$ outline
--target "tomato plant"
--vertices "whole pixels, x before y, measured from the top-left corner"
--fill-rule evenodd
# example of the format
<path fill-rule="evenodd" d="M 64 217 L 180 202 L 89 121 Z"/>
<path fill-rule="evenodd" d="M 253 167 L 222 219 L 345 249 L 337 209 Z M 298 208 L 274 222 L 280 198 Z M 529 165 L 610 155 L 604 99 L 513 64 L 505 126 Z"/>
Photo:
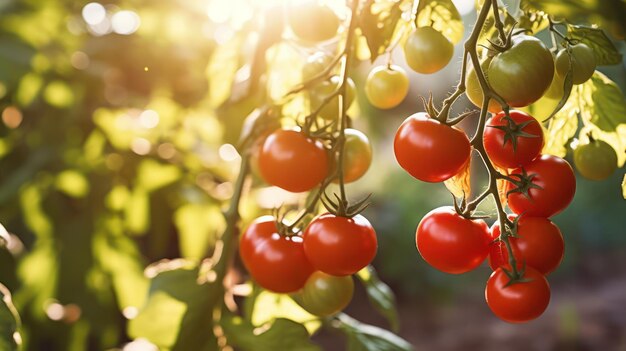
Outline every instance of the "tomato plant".
<path fill-rule="evenodd" d="M 454 51 L 454 47 L 450 41 L 441 33 L 431 27 L 419 27 L 412 32 L 407 39 L 404 45 L 404 53 L 407 64 L 415 71 L 419 73 L 428 74 L 434 73 L 445 67 L 450 61 Z"/>
<path fill-rule="evenodd" d="M 564 252 L 564 241 L 560 230 L 553 222 L 546 218 L 540 217 L 532 217 L 525 215 L 521 215 L 517 222 L 517 237 L 513 237 L 509 238 L 513 253 L 516 257 L 519 264 L 532 267 L 542 274 L 547 275 L 556 269 L 562 260 Z M 489 263 L 492 269 L 495 270 L 500 267 L 506 267 L 509 261 L 507 249 L 502 241 L 495 241 L 490 245 L 489 259 Z M 490 229 L 491 235 L 494 240 L 498 239 L 501 233 L 500 229 L 500 225 L 497 221 Z M 514 216 L 510 216 L 510 220 L 514 220 Z"/>
<path fill-rule="evenodd" d="M 579 173 L 585 177 L 592 180 L 603 180 L 611 176 L 615 171 L 617 167 L 617 155 L 612 147 L 604 141 L 600 140 L 591 140 L 589 143 L 578 145 L 574 152 L 574 164 Z"/>
<path fill-rule="evenodd" d="M 576 180 L 572 169 L 568 162 L 561 158 L 550 155 L 543 155 L 522 168 L 514 170 L 510 176 L 513 178 L 521 178 L 525 174 L 528 176 L 524 184 L 520 184 L 521 188 L 509 181 L 507 186 L 508 202 L 510 209 L 517 214 L 525 214 L 531 216 L 551 217 L 565 209 L 573 199 L 576 187 Z"/>
<path fill-rule="evenodd" d="M 309 138 L 300 131 L 280 129 L 269 135 L 265 141 L 258 157 L 259 166 L 261 174 L 268 183 L 292 192 L 300 192 L 307 191 L 320 183 L 328 174 L 328 159 L 325 148 L 320 142 Z"/>
<path fill-rule="evenodd" d="M 401 125 L 396 133 L 394 140 L 394 153 L 400 166 L 417 179 L 429 182 L 441 182 L 457 174 L 468 161 L 470 154 L 470 147 L 469 140 L 463 132 L 448 126 L 432 118 L 425 113 L 416 113 L 405 120 Z"/>
<path fill-rule="evenodd" d="M 288 293 L 297 291 L 304 287 L 305 283 L 314 270 L 304 254 L 302 236 L 287 236 L 279 234 L 275 221 L 275 217 L 265 216 L 259 218 L 249 225 L 240 238 L 240 255 L 244 264 L 256 282 L 265 289 L 281 293 Z"/>
<path fill-rule="evenodd" d="M 539 123 L 531 116 L 521 111 L 514 110 L 510 112 L 510 120 L 503 111 L 498 113 L 488 121 L 483 137 L 485 149 L 490 160 L 496 165 L 501 168 L 516 168 L 527 164 L 537 157 L 540 153 L 544 143 L 543 131 Z"/>
<path fill-rule="evenodd" d="M 304 243 L 304 250 L 308 259 L 315 268 L 325 273 L 336 276 L 344 276 L 354 274 L 369 264 L 373 259 L 377 250 L 377 242 L 376 233 L 367 219 L 361 215 L 357 215 L 351 218 L 343 217 L 330 214 L 324 214 L 314 219 L 306 228 L 303 235 Z"/>
<path fill-rule="evenodd" d="M 314 315 L 323 316 L 328 316 L 333 315 L 341 311 L 349 304 L 352 299 L 354 288 L 354 282 L 352 276 L 343 276 L 339 277 L 316 271 L 308 279 L 302 290 L 296 297 L 299 304 L 306 310 Z"/>
<path fill-rule="evenodd" d="M 510 278 L 506 273 L 503 268 L 499 268 L 493 272 L 488 280 L 485 292 L 485 296 L 488 306 L 496 316 L 505 321 L 512 323 L 518 323 L 530 321 L 538 317 L 544 312 L 548 305 L 550 300 L 550 287 L 545 277 L 533 268 L 527 267 L 524 272 L 522 281 L 510 285 Z"/>
<path fill-rule="evenodd" d="M 488 255 L 491 238 L 489 234 L 487 224 L 482 220 L 470 220 L 459 215 L 450 207 L 440 207 L 426 214 L 419 224 L 416 231 L 416 246 L 423 259 L 434 267 L 446 273 L 459 274 L 472 270 L 482 263 Z"/>
<path fill-rule="evenodd" d="M 401 67 L 396 65 L 390 65 L 388 66 L 378 66 L 371 70 L 365 83 L 365 93 L 370 103 L 374 106 L 381 109 L 389 109 L 398 106 L 404 99 L 407 95 L 409 90 L 409 80 L 405 70 Z"/>

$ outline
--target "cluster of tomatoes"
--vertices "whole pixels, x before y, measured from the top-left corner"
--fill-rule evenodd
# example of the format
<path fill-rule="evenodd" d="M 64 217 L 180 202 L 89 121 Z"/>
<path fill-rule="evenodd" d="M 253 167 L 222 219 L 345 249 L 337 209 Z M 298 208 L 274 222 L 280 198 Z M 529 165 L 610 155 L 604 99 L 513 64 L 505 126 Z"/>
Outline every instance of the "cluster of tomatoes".
<path fill-rule="evenodd" d="M 488 305 L 497 316 L 508 322 L 525 322 L 541 315 L 549 303 L 550 291 L 546 276 L 560 264 L 564 249 L 563 237 L 559 229 L 549 218 L 562 211 L 573 200 L 576 184 L 574 173 L 568 162 L 558 157 L 541 154 L 544 143 L 542 127 L 536 119 L 522 111 L 515 110 L 505 113 L 497 100 L 491 100 L 488 110 L 494 114 L 486 123 L 482 137 L 482 146 L 488 162 L 503 193 L 513 214 L 489 227 L 483 219 L 474 216 L 462 206 L 444 206 L 429 212 L 420 222 L 416 231 L 416 247 L 427 263 L 446 273 L 459 274 L 473 270 L 489 257 L 489 264 L 494 271 L 488 281 L 485 294 Z M 574 84 L 580 84 L 590 78 L 594 70 L 593 51 L 583 44 L 574 45 L 559 52 L 555 59 L 542 42 L 531 36 L 521 35 L 513 38 L 504 49 L 481 62 L 481 68 L 491 89 L 513 107 L 527 106 L 560 87 L 562 96 L 565 76 L 571 73 Z M 394 152 L 399 165 L 415 178 L 428 182 L 442 182 L 458 174 L 467 167 L 472 152 L 472 143 L 464 132 L 426 113 L 416 113 L 405 120 L 399 128 L 394 138 Z M 422 73 L 433 73 L 447 64 L 452 51 L 446 38 L 431 28 L 419 28 L 409 38 L 405 47 L 405 55 L 410 68 Z M 467 94 L 470 100 L 479 106 L 483 103 L 483 93 L 476 73 L 471 67 L 466 78 Z M 414 54 L 419 49 L 428 50 L 418 60 Z"/>

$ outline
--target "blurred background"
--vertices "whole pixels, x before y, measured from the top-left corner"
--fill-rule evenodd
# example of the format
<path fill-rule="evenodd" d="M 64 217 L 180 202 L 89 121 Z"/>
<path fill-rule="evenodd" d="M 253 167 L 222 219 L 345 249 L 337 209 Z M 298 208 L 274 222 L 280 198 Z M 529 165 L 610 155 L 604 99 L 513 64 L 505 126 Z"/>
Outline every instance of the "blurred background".
<path fill-rule="evenodd" d="M 302 47 L 288 37 L 269 51 L 269 93 L 257 87 L 261 68 L 249 65 L 258 36 L 252 35 L 262 18 L 280 21 L 283 0 L 237 0 L 107 1 L 102 3 L 65 0 L 0 0 L 0 221 L 11 234 L 8 250 L 0 250 L 0 282 L 8 287 L 23 320 L 23 337 L 28 350 L 110 350 L 129 341 L 124 327 L 137 313 L 148 287 L 142 269 L 160 259 L 182 257 L 197 261 L 207 256 L 225 225 L 220 211 L 231 195 L 240 157 L 235 147 L 243 120 L 268 95 L 275 96 L 299 81 L 301 66 L 309 55 L 319 50 L 332 50 L 336 42 L 323 47 Z M 431 76 L 410 72 L 411 90 L 403 105 L 385 112 L 369 106 L 362 88 L 371 64 L 366 59 L 353 71 L 358 93 L 358 105 L 352 110 L 356 127 L 366 132 L 374 146 L 374 161 L 367 175 L 347 189 L 354 199 L 373 192 L 372 205 L 364 212 L 378 232 L 379 252 L 374 264 L 382 279 L 396 291 L 401 322 L 400 335 L 423 350 L 626 350 L 626 204 L 620 189 L 624 168 L 602 183 L 579 178 L 573 205 L 554 218 L 566 240 L 565 262 L 550 276 L 553 298 L 545 315 L 526 325 L 508 325 L 492 315 L 484 301 L 484 285 L 491 271 L 487 265 L 459 277 L 435 271 L 422 260 L 414 245 L 415 228 L 421 217 L 435 207 L 451 204 L 451 196 L 442 184 L 423 184 L 399 169 L 392 154 L 392 138 L 399 124 L 409 115 L 422 109 L 418 96 L 431 94 L 440 102 L 458 82 L 462 45 L 458 44 L 451 65 Z M 244 223 L 282 203 L 298 203 L 303 198 L 267 186 L 256 177 L 241 206 Z M 361 287 L 346 312 L 366 322 L 387 327 L 384 320 L 371 308 Z M 602 23 L 622 53 L 626 54 L 626 46 L 618 26 L 589 11 L 570 20 Z M 327 350 L 341 350 L 344 341 L 340 336 L 323 331 L 313 338 Z M 626 62 L 598 69 L 626 89 Z M 457 0 L 467 34 L 475 18 L 474 1 Z M 455 106 L 455 114 L 473 108 L 464 96 Z M 481 167 L 475 167 L 474 190 L 484 185 Z M 328 1 L 340 17 L 347 15 L 342 1 Z M 394 51 L 393 63 L 406 67 L 401 51 Z M 481 210 L 495 215 L 489 203 Z M 471 121 L 462 128 L 472 129 Z"/>

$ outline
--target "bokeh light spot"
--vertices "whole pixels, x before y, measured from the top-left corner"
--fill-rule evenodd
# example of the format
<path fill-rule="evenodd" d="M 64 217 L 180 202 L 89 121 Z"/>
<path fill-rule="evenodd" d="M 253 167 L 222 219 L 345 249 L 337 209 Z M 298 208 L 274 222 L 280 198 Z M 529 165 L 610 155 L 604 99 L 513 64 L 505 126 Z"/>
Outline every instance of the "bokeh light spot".
<path fill-rule="evenodd" d="M 115 33 L 122 35 L 128 35 L 132 34 L 137 31 L 140 25 L 140 17 L 133 11 L 124 10 L 118 12 L 114 14 L 111 20 L 112 28 Z"/>
<path fill-rule="evenodd" d="M 6 107 L 2 113 L 2 120 L 7 127 L 13 129 L 17 128 L 22 123 L 23 117 L 21 111 L 17 108 L 13 106 L 8 106 L 10 107 Z"/>
<path fill-rule="evenodd" d="M 236 160 L 240 157 L 237 151 L 233 145 L 229 144 L 224 144 L 219 147 L 219 148 L 218 152 L 221 159 L 227 162 L 231 162 Z"/>
<path fill-rule="evenodd" d="M 96 25 L 104 21 L 106 17 L 106 10 L 102 4 L 94 2 L 92 2 L 85 5 L 82 10 L 82 16 L 85 22 L 90 25 Z"/>
<path fill-rule="evenodd" d="M 72 65 L 75 69 L 82 70 L 86 69 L 89 65 L 90 64 L 90 60 L 87 54 L 81 51 L 75 51 L 71 56 L 70 61 Z"/>

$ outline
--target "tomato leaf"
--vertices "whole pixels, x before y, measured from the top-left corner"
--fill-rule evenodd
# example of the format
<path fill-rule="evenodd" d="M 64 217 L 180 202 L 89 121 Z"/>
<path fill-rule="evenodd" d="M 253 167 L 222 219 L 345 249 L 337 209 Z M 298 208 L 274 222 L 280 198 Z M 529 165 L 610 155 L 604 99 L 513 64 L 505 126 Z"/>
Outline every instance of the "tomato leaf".
<path fill-rule="evenodd" d="M 459 43 L 463 38 L 463 23 L 460 15 L 452 0 L 420 0 L 417 8 L 418 13 L 416 21 L 417 26 L 420 27 L 431 26 L 442 33 L 449 40 L 454 44 Z"/>
<path fill-rule="evenodd" d="M 285 318 L 279 318 L 258 327 L 256 327 L 242 318 L 229 313 L 221 315 L 220 324 L 227 338 L 229 345 L 234 346 L 239 350 L 250 351 L 266 351 L 283 350 L 306 351 L 320 351 L 321 349 L 310 341 L 308 332 L 302 324 Z"/>
<path fill-rule="evenodd" d="M 449 191 L 457 198 L 468 198 L 471 194 L 471 156 L 469 160 L 458 173 L 444 182 L 444 184 Z"/>
<path fill-rule="evenodd" d="M 556 114 L 564 107 L 568 100 L 571 94 L 573 86 L 573 71 L 570 63 L 570 67 L 564 79 L 563 84 L 563 95 L 549 116 L 544 119 L 548 120 Z M 571 60 L 571 55 L 570 58 Z"/>
<path fill-rule="evenodd" d="M 414 349 L 410 343 L 389 331 L 382 329 L 378 327 L 362 323 L 345 314 L 340 314 L 337 319 L 340 324 L 338 328 L 348 337 L 347 346 L 347 351 L 409 351 Z"/>
<path fill-rule="evenodd" d="M 254 297 L 253 305 L 251 308 L 252 312 L 250 316 L 250 320 L 253 325 L 262 325 L 280 318 L 285 318 L 303 324 L 306 329 L 311 333 L 315 332 L 320 327 L 321 323 L 318 318 L 305 310 L 292 298 L 288 295 L 284 294 L 277 294 L 264 290 Z"/>
<path fill-rule="evenodd" d="M 573 89 L 569 98 L 561 110 L 552 117 L 549 122 L 546 134 L 545 143 L 542 153 L 550 154 L 561 157 L 565 156 L 567 152 L 566 144 L 575 134 L 579 126 L 578 117 L 579 110 L 578 105 L 578 89 Z"/>
<path fill-rule="evenodd" d="M 241 31 L 234 36 L 229 41 L 222 45 L 218 45 L 212 55 L 206 73 L 209 80 L 209 102 L 212 107 L 218 107 L 230 97 L 236 73 L 240 66 L 240 56 L 241 48 L 246 38 L 245 31 Z"/>
<path fill-rule="evenodd" d="M 597 65 L 614 65 L 622 63 L 622 56 L 611 40 L 607 36 L 604 31 L 598 28 L 575 25 L 567 25 L 568 35 L 570 38 L 578 40 L 592 48 L 595 56 Z"/>
<path fill-rule="evenodd" d="M 192 350 L 207 351 L 216 349 L 216 340 L 212 331 L 213 319 L 213 309 L 216 305 L 221 295 L 221 284 L 198 281 L 200 268 L 184 260 L 173 260 L 160 262 L 147 268 L 145 273 L 152 277 L 148 296 L 145 304 L 140 310 L 138 316 L 130 321 L 128 327 L 128 334 L 134 338 L 144 338 L 162 349 L 174 351 L 181 351 Z"/>
<path fill-rule="evenodd" d="M 370 59 L 373 64 L 377 57 L 384 53 L 390 44 L 398 22 L 402 14 L 400 7 L 402 1 L 398 0 L 392 1 L 389 0 L 383 1 L 368 0 L 365 4 L 359 19 L 359 25 L 367 43 L 370 53 Z"/>
<path fill-rule="evenodd" d="M 0 284 L 0 350 L 13 351 L 21 350 L 21 337 L 19 333 L 20 323 L 20 319 L 16 309 L 13 304 L 10 292 L 4 285 Z"/>
<path fill-rule="evenodd" d="M 586 133 L 591 132 L 598 139 L 604 140 L 614 148 L 618 156 L 618 165 L 621 167 L 626 160 L 626 99 L 617 85 L 602 73 L 596 71 L 590 80 L 578 86 L 578 103 L 584 126 L 580 133 Z"/>
<path fill-rule="evenodd" d="M 374 268 L 371 265 L 359 271 L 356 275 L 358 279 L 362 282 L 366 290 L 370 302 L 381 314 L 387 318 L 392 330 L 398 331 L 399 327 L 399 323 L 395 297 L 393 292 L 388 285 L 380 280 Z"/>

